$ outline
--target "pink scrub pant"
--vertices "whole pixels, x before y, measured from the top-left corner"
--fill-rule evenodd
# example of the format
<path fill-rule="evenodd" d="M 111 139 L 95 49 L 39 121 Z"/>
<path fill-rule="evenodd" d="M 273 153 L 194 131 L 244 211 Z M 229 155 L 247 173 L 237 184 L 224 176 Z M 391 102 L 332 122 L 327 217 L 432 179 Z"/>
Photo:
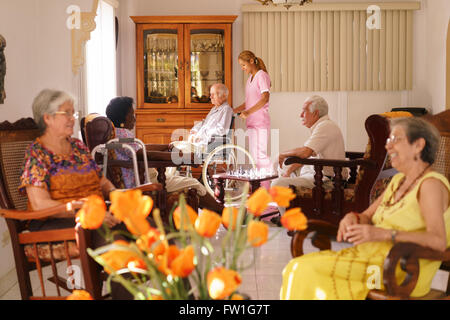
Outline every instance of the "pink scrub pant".
<path fill-rule="evenodd" d="M 272 165 L 271 164 L 270 158 L 267 153 L 270 128 L 259 128 L 247 127 L 247 134 L 249 138 L 249 151 L 253 158 L 258 169 L 265 168 L 267 172 L 271 169 Z M 269 190 L 270 185 L 270 181 L 264 181 L 260 184 Z"/>

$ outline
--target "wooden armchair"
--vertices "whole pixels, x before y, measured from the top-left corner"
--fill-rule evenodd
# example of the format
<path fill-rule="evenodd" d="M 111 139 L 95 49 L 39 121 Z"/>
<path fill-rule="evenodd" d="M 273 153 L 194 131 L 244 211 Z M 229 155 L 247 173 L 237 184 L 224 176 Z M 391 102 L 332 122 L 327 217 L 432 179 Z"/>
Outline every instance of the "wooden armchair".
<path fill-rule="evenodd" d="M 388 119 L 379 115 L 370 115 L 365 122 L 365 127 L 370 140 L 365 153 L 351 152 L 345 153 L 349 160 L 315 159 L 301 159 L 297 157 L 290 157 L 285 160 L 285 164 L 299 163 L 305 165 L 314 165 L 315 171 L 315 185 L 314 189 L 290 186 L 298 196 L 290 202 L 290 207 L 301 207 L 306 216 L 310 219 L 322 220 L 327 221 L 334 225 L 338 225 L 343 216 L 350 211 L 361 211 L 368 207 L 370 202 L 372 189 L 376 181 L 384 176 L 392 175 L 392 170 L 385 170 L 386 154 L 385 143 L 390 131 Z M 334 168 L 335 175 L 334 180 L 324 183 L 322 170 L 324 166 L 330 166 Z M 344 180 L 341 173 L 343 168 L 349 168 L 350 172 L 348 180 Z"/>
<path fill-rule="evenodd" d="M 104 298 L 102 294 L 102 281 L 98 266 L 92 258 L 85 252 L 90 243 L 91 232 L 80 228 L 76 230 L 72 228 L 34 232 L 29 232 L 26 227 L 26 221 L 30 219 L 39 219 L 47 217 L 65 209 L 65 205 L 33 212 L 27 211 L 27 197 L 19 194 L 18 190 L 20 174 L 26 148 L 38 135 L 38 130 L 32 118 L 18 120 L 13 125 L 6 121 L 0 124 L 0 216 L 5 218 L 10 234 L 19 286 L 22 299 L 64 299 L 62 289 L 71 292 L 67 285 L 67 281 L 59 276 L 57 270 L 57 262 L 66 261 L 68 267 L 72 265 L 72 259 L 80 259 L 84 280 L 84 288 L 96 299 Z M 30 272 L 37 269 L 41 295 L 37 287 L 33 288 L 30 277 Z M 44 266 L 51 266 L 51 276 L 47 279 L 54 283 L 56 288 L 45 279 L 43 270 Z"/>
<path fill-rule="evenodd" d="M 153 196 L 156 201 L 156 206 L 161 210 L 163 221 L 168 222 L 169 211 L 173 208 L 174 203 L 178 201 L 180 193 L 184 193 L 188 204 L 196 211 L 199 205 L 199 197 L 195 189 L 187 189 L 180 191 L 168 193 L 166 189 L 166 177 L 165 172 L 167 167 L 174 167 L 182 165 L 173 163 L 171 156 L 171 152 L 163 151 L 167 145 L 146 145 L 147 150 L 146 153 L 148 167 L 156 169 L 158 173 L 157 180 L 162 186 L 162 190 Z M 116 137 L 113 123 L 106 117 L 96 114 L 90 114 L 81 120 L 81 128 L 85 142 L 91 151 L 99 144 L 103 144 Z M 109 152 L 108 157 L 108 177 L 117 188 L 123 188 L 123 183 L 120 168 L 122 167 L 129 168 L 133 167 L 132 161 L 126 161 L 118 160 L 114 152 Z M 140 175 L 140 180 L 143 181 L 144 169 L 143 153 L 141 149 L 137 153 Z M 96 157 L 97 163 L 102 163 L 102 157 Z"/>
<path fill-rule="evenodd" d="M 442 261 L 440 269 L 450 273 L 450 247 L 444 252 L 440 252 L 411 243 L 397 243 L 391 249 L 385 261 L 383 275 L 383 279 L 385 290 L 371 290 L 367 298 L 370 299 L 409 299 L 412 292 L 417 282 L 419 273 L 419 259 L 437 260 Z M 322 220 L 308 219 L 308 229 L 296 232 L 292 238 L 291 243 L 291 253 L 294 258 L 303 255 L 303 243 L 308 234 L 313 233 L 311 240 L 313 245 L 321 250 L 327 250 L 331 249 L 331 243 L 335 238 L 338 229 L 337 225 Z M 434 124 L 438 129 L 441 135 L 441 138 L 436 160 L 433 166 L 435 170 L 443 174 L 450 180 L 450 109 L 435 115 L 425 115 L 423 118 Z M 419 299 L 450 299 L 450 275 L 448 281 L 445 291 L 433 289 L 425 296 Z M 402 269 L 408 273 L 405 279 L 401 284 L 397 283 L 395 276 L 395 270 L 399 263 Z"/>

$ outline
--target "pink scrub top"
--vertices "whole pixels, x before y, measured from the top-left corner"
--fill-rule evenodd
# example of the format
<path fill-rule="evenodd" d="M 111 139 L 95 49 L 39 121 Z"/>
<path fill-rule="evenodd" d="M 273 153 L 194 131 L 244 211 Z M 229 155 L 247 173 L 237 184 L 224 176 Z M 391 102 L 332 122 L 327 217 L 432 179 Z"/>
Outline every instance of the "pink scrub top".
<path fill-rule="evenodd" d="M 249 77 L 246 84 L 245 110 L 247 110 L 254 106 L 262 97 L 262 93 L 266 92 L 270 92 L 270 87 L 271 83 L 269 75 L 264 70 L 259 70 L 253 77 Z M 256 112 L 253 113 L 246 118 L 246 122 L 247 128 L 270 128 L 269 103 L 267 103 L 260 109 Z"/>

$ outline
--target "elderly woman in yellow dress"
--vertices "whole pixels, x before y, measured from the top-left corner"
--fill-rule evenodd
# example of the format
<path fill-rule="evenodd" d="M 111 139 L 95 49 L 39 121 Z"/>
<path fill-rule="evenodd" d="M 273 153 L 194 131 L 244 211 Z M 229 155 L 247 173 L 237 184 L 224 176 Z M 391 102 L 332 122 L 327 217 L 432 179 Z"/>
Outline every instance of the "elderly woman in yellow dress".
<path fill-rule="evenodd" d="M 439 143 L 439 134 L 435 127 L 420 118 L 403 118 L 393 121 L 391 127 L 391 134 L 386 143 L 386 148 L 393 167 L 400 171 L 393 178 L 383 194 L 362 213 L 349 213 L 341 220 L 338 230 L 337 241 L 346 241 L 355 245 L 337 252 L 329 250 L 307 254 L 291 260 L 283 271 L 283 282 L 280 294 L 282 299 L 365 299 L 369 291 L 367 280 L 372 275 L 368 268 L 378 266 L 382 278 L 383 262 L 395 242 L 412 242 L 436 250 L 443 251 L 450 246 L 450 184 L 445 177 L 431 169 Z M 430 291 L 431 282 L 441 262 L 421 259 L 420 264 L 420 272 L 417 284 L 411 295 L 415 297 L 426 295 Z M 399 281 L 406 275 L 399 271 L 396 276 Z"/>

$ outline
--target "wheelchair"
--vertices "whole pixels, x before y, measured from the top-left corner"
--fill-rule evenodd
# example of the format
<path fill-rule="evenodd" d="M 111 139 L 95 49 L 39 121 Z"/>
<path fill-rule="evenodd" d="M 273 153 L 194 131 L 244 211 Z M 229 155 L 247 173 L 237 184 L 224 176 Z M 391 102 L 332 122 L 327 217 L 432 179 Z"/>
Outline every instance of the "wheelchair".
<path fill-rule="evenodd" d="M 222 136 L 218 135 L 212 136 L 205 150 L 199 149 L 194 146 L 195 162 L 202 166 L 201 176 L 201 180 L 207 191 L 210 195 L 217 199 L 215 192 L 214 175 L 234 171 L 247 171 L 256 169 L 256 165 L 254 160 L 250 153 L 241 146 L 233 144 L 233 128 L 234 116 L 231 122 L 230 129 L 227 134 Z M 242 197 L 245 182 L 234 180 L 226 180 L 224 188 L 228 199 L 232 202 L 238 202 Z M 173 168 L 168 174 L 178 174 L 192 177 L 190 166 L 183 168 L 184 174 L 180 172 L 175 173 L 177 169 Z"/>

